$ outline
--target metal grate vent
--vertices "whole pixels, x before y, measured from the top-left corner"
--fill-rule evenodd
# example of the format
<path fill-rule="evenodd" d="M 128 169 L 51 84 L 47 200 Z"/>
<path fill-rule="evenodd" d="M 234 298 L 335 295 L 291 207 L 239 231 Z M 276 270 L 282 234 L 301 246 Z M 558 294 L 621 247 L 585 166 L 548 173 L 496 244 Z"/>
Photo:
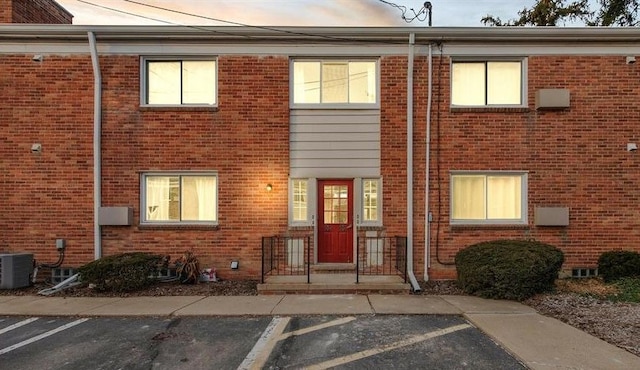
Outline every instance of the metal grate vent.
<path fill-rule="evenodd" d="M 572 270 L 572 277 L 575 278 L 583 278 L 594 277 L 598 275 L 598 271 L 597 268 L 575 268 L 573 269 Z"/>

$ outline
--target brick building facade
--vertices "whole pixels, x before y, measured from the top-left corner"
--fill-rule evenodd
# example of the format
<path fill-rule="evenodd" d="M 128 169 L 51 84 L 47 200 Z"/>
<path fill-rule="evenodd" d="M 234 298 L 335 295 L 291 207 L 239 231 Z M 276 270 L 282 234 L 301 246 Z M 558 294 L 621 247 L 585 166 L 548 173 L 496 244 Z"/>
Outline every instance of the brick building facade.
<path fill-rule="evenodd" d="M 204 265 L 216 266 L 223 278 L 259 278 L 261 270 L 261 237 L 279 234 L 308 233 L 319 246 L 327 216 L 342 220 L 351 235 L 408 236 L 412 271 L 419 280 L 455 278 L 454 253 L 471 244 L 499 238 L 535 239 L 556 245 L 566 253 L 565 270 L 595 267 L 600 252 L 622 249 L 636 250 L 640 229 L 638 152 L 632 148 L 638 141 L 640 71 L 631 56 L 640 54 L 637 29 L 546 29 L 287 28 L 268 30 L 247 28 L 129 27 L 65 27 L 5 25 L 0 26 L 0 188 L 5 195 L 0 226 L 0 252 L 29 251 L 42 261 L 56 259 L 55 239 L 66 240 L 66 265 L 76 267 L 100 256 L 131 251 L 147 251 L 175 256 L 192 249 Z M 158 77 L 178 67 L 182 94 L 175 98 Z M 207 92 L 186 89 L 191 72 L 197 78 L 216 76 Z M 200 200 L 187 207 L 190 191 L 213 206 L 204 211 Z M 344 71 L 352 91 L 342 96 L 340 80 Z M 99 204 L 94 203 L 96 175 L 100 183 Z M 96 221 L 101 211 L 118 221 Z M 349 209 L 339 206 L 342 195 L 350 200 Z M 324 262 L 316 248 L 311 263 Z M 200 208 L 198 216 L 188 215 L 188 207 Z M 94 149 L 96 130 L 100 139 L 99 152 Z M 152 199 L 165 191 L 168 201 Z M 134 217 L 120 224 L 130 208 Z M 240 269 L 230 269 L 230 261 L 239 261 Z M 344 211 L 328 212 L 331 204 Z M 100 156 L 98 173 L 93 160 Z"/>
<path fill-rule="evenodd" d="M 0 23 L 22 23 L 45 24 L 72 24 L 73 15 L 53 0 L 0 0 Z"/>

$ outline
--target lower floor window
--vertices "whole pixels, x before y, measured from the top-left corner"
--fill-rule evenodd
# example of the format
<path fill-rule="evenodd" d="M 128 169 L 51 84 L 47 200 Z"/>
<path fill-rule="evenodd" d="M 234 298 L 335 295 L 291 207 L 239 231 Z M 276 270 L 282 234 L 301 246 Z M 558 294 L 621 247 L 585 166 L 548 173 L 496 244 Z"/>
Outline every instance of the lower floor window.
<path fill-rule="evenodd" d="M 197 223 L 201 222 L 212 223 L 217 222 L 217 173 L 170 173 L 148 173 L 142 175 L 142 208 L 143 222 L 154 223 Z"/>
<path fill-rule="evenodd" d="M 456 224 L 523 224 L 527 222 L 526 216 L 527 204 L 527 180 L 526 173 L 503 173 L 499 172 L 493 173 L 456 173 L 451 174 L 451 223 Z"/>

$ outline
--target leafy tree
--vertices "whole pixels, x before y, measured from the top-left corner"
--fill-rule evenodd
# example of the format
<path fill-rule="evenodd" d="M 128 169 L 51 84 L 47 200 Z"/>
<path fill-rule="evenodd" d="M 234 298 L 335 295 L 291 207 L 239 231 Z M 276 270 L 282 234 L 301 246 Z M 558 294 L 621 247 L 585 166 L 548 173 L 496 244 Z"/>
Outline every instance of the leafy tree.
<path fill-rule="evenodd" d="M 577 0 L 570 2 L 563 0 L 538 0 L 531 9 L 525 8 L 518 12 L 519 18 L 504 22 L 500 18 L 489 15 L 482 18 L 482 23 L 491 26 L 557 26 L 569 21 L 573 22 L 578 21 L 590 26 L 640 26 L 638 19 L 640 10 L 640 0 L 598 0 L 599 10 L 592 12 L 589 6 L 589 0 Z"/>
<path fill-rule="evenodd" d="M 518 12 L 519 19 L 510 20 L 504 23 L 500 18 L 489 15 L 482 18 L 482 23 L 486 25 L 495 26 L 556 26 L 565 21 L 586 20 L 593 14 L 589 10 L 588 0 L 579 0 L 566 4 L 566 0 L 538 0 L 532 9 L 524 8 Z"/>
<path fill-rule="evenodd" d="M 600 10 L 596 13 L 595 18 L 587 23 L 587 25 L 594 26 L 638 26 L 640 23 L 638 20 L 640 4 L 640 0 L 599 0 Z"/>

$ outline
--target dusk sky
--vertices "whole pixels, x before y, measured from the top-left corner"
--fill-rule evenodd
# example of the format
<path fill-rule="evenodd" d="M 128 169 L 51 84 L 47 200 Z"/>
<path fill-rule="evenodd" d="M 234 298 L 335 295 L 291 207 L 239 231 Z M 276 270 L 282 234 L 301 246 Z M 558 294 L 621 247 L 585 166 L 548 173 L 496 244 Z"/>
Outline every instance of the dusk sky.
<path fill-rule="evenodd" d="M 428 22 L 417 20 L 407 24 L 401 17 L 402 11 L 386 3 L 390 3 L 407 8 L 406 17 L 413 17 L 412 7 L 418 13 L 426 1 L 417 0 L 274 0 L 83 0 L 55 0 L 74 15 L 73 23 L 80 25 L 94 24 L 107 25 L 159 25 L 164 24 L 201 25 L 229 25 L 229 23 L 219 22 L 202 17 L 212 18 L 246 25 L 297 26 L 426 26 Z M 535 4 L 535 0 L 433 0 L 433 26 L 483 26 L 480 19 L 488 14 L 507 20 L 517 17 L 517 11 Z M 201 17 L 180 14 L 172 11 L 200 15 Z"/>

